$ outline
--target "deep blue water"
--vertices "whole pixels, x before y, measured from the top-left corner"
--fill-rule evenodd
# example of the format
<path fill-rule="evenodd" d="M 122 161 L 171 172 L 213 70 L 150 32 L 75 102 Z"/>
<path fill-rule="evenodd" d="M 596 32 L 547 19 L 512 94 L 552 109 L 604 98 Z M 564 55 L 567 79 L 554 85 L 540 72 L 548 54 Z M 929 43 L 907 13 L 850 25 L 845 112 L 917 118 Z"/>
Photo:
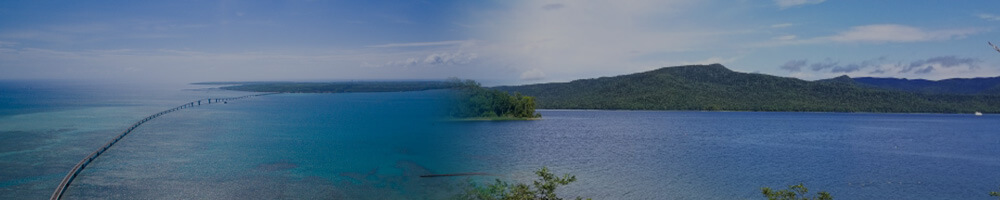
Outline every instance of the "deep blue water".
<path fill-rule="evenodd" d="M 468 181 L 467 177 L 418 178 L 427 174 L 481 172 L 495 175 L 472 177 L 472 181 L 487 181 L 495 178 L 526 182 L 535 178 L 532 172 L 545 165 L 556 173 L 573 173 L 579 180 L 559 192 L 598 199 L 760 199 L 759 188 L 803 183 L 813 191 L 826 190 L 839 199 L 986 199 L 1000 184 L 1000 116 L 975 117 L 971 115 L 629 111 L 582 111 L 542 110 L 543 120 L 491 122 L 452 122 L 439 120 L 447 104 L 446 91 L 419 92 L 334 94 L 280 94 L 193 108 L 167 114 L 139 128 L 89 166 L 72 185 L 65 197 L 76 199 L 260 199 L 289 198 L 392 199 L 442 199 L 459 192 Z M 106 85 L 3 83 L 0 90 L 0 199 L 47 198 L 63 175 L 75 163 L 136 120 L 164 109 L 198 98 L 238 96 L 248 94 L 186 86 L 164 87 L 154 90 Z"/>
<path fill-rule="evenodd" d="M 461 144 L 465 157 L 483 163 L 479 168 L 483 170 L 496 170 L 525 179 L 530 178 L 530 169 L 548 166 L 556 171 L 576 174 L 580 181 L 566 188 L 568 193 L 601 199 L 760 199 L 759 187 L 781 188 L 802 182 L 813 191 L 826 190 L 839 199 L 989 199 L 988 191 L 997 191 L 1000 183 L 1000 143 L 1000 116 L 986 116 L 930 114 L 864 114 L 818 113 L 620 111 L 542 111 L 543 120 L 520 122 L 486 122 L 466 124 L 468 132 Z"/>

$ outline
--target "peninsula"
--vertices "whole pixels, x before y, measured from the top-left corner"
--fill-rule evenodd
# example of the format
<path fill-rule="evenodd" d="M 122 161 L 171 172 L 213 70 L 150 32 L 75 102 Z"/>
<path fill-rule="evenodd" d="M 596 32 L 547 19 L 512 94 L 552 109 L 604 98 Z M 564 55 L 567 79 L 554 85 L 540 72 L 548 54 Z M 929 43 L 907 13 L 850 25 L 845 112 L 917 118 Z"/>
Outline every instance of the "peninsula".
<path fill-rule="evenodd" d="M 525 120 L 538 119 L 542 116 L 535 111 L 535 101 L 533 97 L 522 95 L 516 92 L 512 94 L 504 91 L 482 87 L 478 82 L 471 80 L 463 80 L 456 78 L 450 78 L 443 81 L 361 81 L 339 82 L 213 82 L 193 83 L 201 85 L 223 85 L 220 89 L 241 91 L 279 93 L 348 93 L 371 92 L 396 92 L 419 91 L 445 89 L 454 90 L 453 97 L 454 101 L 449 108 L 449 117 L 462 121 L 473 120 Z"/>

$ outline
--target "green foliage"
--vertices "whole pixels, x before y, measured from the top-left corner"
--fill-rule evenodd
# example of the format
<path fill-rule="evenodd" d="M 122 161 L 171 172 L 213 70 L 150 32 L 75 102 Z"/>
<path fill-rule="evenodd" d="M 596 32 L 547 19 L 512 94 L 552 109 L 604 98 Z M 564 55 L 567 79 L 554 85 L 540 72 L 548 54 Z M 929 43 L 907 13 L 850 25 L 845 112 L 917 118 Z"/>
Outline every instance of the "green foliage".
<path fill-rule="evenodd" d="M 989 194 L 991 195 L 989 196 L 998 197 L 999 200 L 1000 198 L 1000 192 L 995 191 L 991 191 Z"/>
<path fill-rule="evenodd" d="M 856 83 L 849 76 L 819 81 L 811 81 L 760 74 L 734 72 L 718 64 L 671 67 L 645 72 L 620 76 L 578 80 L 565 83 L 549 83 L 519 86 L 495 87 L 499 90 L 519 93 L 536 97 L 537 108 L 556 109 L 617 109 L 640 110 L 720 110 L 743 111 L 808 111 L 831 112 L 881 112 L 972 113 L 976 111 L 987 113 L 1000 113 L 1000 95 L 927 94 L 877 88 Z"/>
<path fill-rule="evenodd" d="M 808 189 L 802 183 L 790 186 L 786 189 L 776 191 L 766 187 L 761 188 L 762 194 L 770 200 L 833 200 L 832 196 L 828 193 L 824 191 L 818 192 L 816 197 L 807 197 Z"/>
<path fill-rule="evenodd" d="M 456 78 L 452 78 L 448 82 L 454 85 L 458 85 L 458 101 L 451 111 L 451 116 L 457 118 L 486 118 L 490 119 L 505 118 L 538 118 L 542 116 L 535 112 L 536 105 L 534 97 L 526 96 L 516 92 L 512 95 L 503 91 L 492 89 L 482 88 L 478 82 L 470 80 L 461 81 Z"/>
<path fill-rule="evenodd" d="M 559 177 L 552 173 L 545 167 L 535 172 L 539 179 L 534 181 L 531 186 L 521 183 L 512 185 L 498 179 L 493 183 L 482 187 L 473 184 L 462 197 L 462 199 L 491 200 L 562 200 L 555 192 L 558 186 L 564 186 L 576 181 L 576 177 L 568 174 Z M 580 196 L 575 199 L 582 199 Z"/>

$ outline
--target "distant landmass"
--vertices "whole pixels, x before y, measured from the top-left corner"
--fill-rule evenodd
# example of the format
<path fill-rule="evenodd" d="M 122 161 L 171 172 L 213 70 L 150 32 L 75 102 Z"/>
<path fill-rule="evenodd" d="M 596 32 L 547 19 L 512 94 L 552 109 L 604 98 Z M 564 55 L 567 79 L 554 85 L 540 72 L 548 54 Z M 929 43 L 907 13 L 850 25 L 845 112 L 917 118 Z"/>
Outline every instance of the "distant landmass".
<path fill-rule="evenodd" d="M 931 94 L 990 94 L 995 95 L 1000 94 L 1000 77 L 978 78 L 957 78 L 934 81 L 921 79 L 878 78 L 866 77 L 853 78 L 854 82 L 879 88 Z"/>
<path fill-rule="evenodd" d="M 1000 90 L 997 85 L 1000 78 L 951 79 L 938 81 L 879 78 L 852 78 L 845 76 L 829 79 L 812 81 L 761 74 L 735 72 L 719 64 L 669 67 L 644 72 L 619 76 L 577 80 L 569 82 L 494 87 L 499 90 L 519 93 L 536 97 L 537 108 L 552 109 L 618 109 L 641 110 L 718 110 L 741 111 L 810 111 L 833 112 L 957 113 L 971 113 L 975 112 L 1000 113 Z"/>
<path fill-rule="evenodd" d="M 454 96 L 455 100 L 449 110 L 449 117 L 462 120 L 522 120 L 537 119 L 542 116 L 535 111 L 535 102 L 533 97 L 516 94 L 512 95 L 506 92 L 482 87 L 476 82 L 472 80 L 461 80 L 457 78 L 449 78 L 448 80 L 436 81 L 360 81 L 338 82 L 211 82 L 193 83 L 200 85 L 221 85 L 220 89 L 230 90 L 256 92 L 289 93 L 347 93 L 370 92 L 397 92 L 418 91 L 442 89 L 451 89 L 457 91 Z"/>
<path fill-rule="evenodd" d="M 460 83 L 444 81 L 348 81 L 346 82 L 213 82 L 193 83 L 203 85 L 229 85 L 220 87 L 221 89 L 241 91 L 258 92 L 299 93 L 342 93 L 365 92 L 394 92 L 417 91 L 440 89 L 451 89 L 461 87 Z"/>

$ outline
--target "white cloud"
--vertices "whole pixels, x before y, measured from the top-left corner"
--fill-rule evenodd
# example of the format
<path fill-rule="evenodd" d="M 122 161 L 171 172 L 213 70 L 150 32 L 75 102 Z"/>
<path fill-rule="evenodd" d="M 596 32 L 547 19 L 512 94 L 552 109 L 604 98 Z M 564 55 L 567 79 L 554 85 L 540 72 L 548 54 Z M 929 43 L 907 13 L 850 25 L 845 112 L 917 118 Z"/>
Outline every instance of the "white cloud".
<path fill-rule="evenodd" d="M 930 31 L 904 25 L 890 24 L 878 24 L 874 25 L 857 26 L 828 38 L 830 40 L 838 42 L 867 42 L 874 43 L 897 42 L 914 42 L 938 40 L 945 40 L 961 38 L 980 32 L 979 30 L 973 29 L 958 29 L 936 30 Z"/>
<path fill-rule="evenodd" d="M 979 18 L 990 21 L 1000 21 L 1000 16 L 991 14 L 984 14 L 986 13 L 977 15 Z"/>
<path fill-rule="evenodd" d="M 823 2 L 826 0 L 774 0 L 775 3 L 782 9 L 798 6 L 810 4 L 818 4 Z"/>
<path fill-rule="evenodd" d="M 520 75 L 520 79 L 526 81 L 531 81 L 540 80 L 545 78 L 545 73 L 544 73 L 540 70 L 536 68 L 534 68 L 524 72 Z"/>

